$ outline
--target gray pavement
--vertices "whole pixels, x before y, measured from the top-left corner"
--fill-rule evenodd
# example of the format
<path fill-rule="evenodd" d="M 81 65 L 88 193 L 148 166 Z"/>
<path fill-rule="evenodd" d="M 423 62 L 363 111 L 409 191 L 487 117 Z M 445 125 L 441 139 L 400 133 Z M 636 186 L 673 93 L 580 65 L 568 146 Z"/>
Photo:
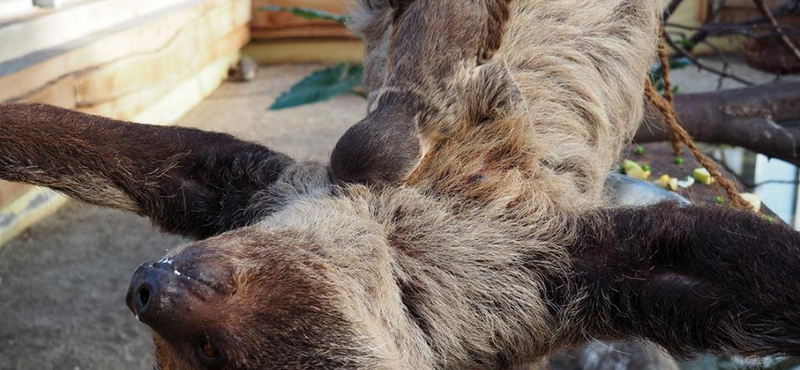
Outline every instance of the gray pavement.
<path fill-rule="evenodd" d="M 33 227 L 15 240 L 0 248 L 0 370 L 95 369 L 152 369 L 152 345 L 147 328 L 135 320 L 124 304 L 125 291 L 134 268 L 143 262 L 160 258 L 167 250 L 184 242 L 181 238 L 160 233 L 145 219 L 121 212 L 71 202 L 53 216 Z M 255 81 L 248 83 L 227 83 L 182 119 L 179 124 L 230 133 L 245 139 L 262 143 L 300 159 L 325 160 L 339 136 L 363 115 L 367 105 L 363 99 L 353 96 L 339 97 L 325 103 L 272 113 L 266 109 L 275 98 L 317 66 L 287 66 L 262 69 Z"/>

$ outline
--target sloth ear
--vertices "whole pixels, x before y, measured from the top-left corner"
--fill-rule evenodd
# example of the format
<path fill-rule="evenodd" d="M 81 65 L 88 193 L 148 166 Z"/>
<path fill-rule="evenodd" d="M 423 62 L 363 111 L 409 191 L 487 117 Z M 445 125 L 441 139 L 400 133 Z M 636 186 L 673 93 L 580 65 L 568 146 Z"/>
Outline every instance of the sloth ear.
<path fill-rule="evenodd" d="M 688 206 L 667 203 L 645 208 L 603 211 L 582 225 L 582 238 L 571 252 L 575 269 L 576 285 L 586 297 L 581 306 L 583 318 L 589 324 L 588 333 L 596 338 L 616 339 L 628 337 L 640 337 L 650 339 L 676 354 L 683 355 L 696 351 L 732 352 L 744 355 L 786 354 L 800 356 L 800 233 L 785 226 L 769 222 L 754 214 L 718 207 Z"/>
<path fill-rule="evenodd" d="M 88 203 L 135 212 L 148 217 L 166 231 L 196 238 L 203 238 L 245 225 L 253 221 L 256 212 L 247 212 L 252 196 L 272 184 L 293 161 L 286 156 L 258 145 L 238 140 L 228 135 L 177 127 L 163 127 L 127 123 L 38 104 L 0 104 L 0 179 L 49 187 Z M 261 203 L 269 200 L 259 196 Z"/>

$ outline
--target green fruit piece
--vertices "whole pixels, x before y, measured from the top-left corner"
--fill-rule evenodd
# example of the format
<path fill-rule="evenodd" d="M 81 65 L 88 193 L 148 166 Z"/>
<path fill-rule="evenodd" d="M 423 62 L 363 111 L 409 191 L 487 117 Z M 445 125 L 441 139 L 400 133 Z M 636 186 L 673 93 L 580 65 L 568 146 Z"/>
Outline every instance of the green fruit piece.
<path fill-rule="evenodd" d="M 650 166 L 646 164 L 641 166 L 644 171 L 647 171 L 645 172 L 651 171 L 651 167 Z"/>
<path fill-rule="evenodd" d="M 677 165 L 682 166 L 684 163 L 684 161 L 683 157 L 675 157 L 674 159 L 674 163 Z"/>
<path fill-rule="evenodd" d="M 725 199 L 721 196 L 716 196 L 715 200 L 716 204 L 721 205 L 723 205 L 725 203 Z"/>
<path fill-rule="evenodd" d="M 764 217 L 767 222 L 774 223 L 775 221 L 774 217 L 769 215 Z"/>
<path fill-rule="evenodd" d="M 626 172 L 626 173 L 632 169 L 634 168 L 642 170 L 641 169 L 641 167 L 637 162 L 630 160 L 627 159 L 623 161 L 623 164 L 622 164 Z"/>
<path fill-rule="evenodd" d="M 630 177 L 631 177 L 643 180 L 647 180 L 650 176 L 650 172 L 648 171 L 644 171 L 639 167 L 630 167 L 626 172 L 626 174 Z"/>
<path fill-rule="evenodd" d="M 704 168 L 698 168 L 693 171 L 692 177 L 697 181 L 703 184 L 708 185 L 712 183 L 713 183 L 713 178 L 708 170 Z"/>
<path fill-rule="evenodd" d="M 645 148 L 642 146 L 637 146 L 634 151 L 635 154 L 639 155 L 643 155 L 645 152 Z"/>

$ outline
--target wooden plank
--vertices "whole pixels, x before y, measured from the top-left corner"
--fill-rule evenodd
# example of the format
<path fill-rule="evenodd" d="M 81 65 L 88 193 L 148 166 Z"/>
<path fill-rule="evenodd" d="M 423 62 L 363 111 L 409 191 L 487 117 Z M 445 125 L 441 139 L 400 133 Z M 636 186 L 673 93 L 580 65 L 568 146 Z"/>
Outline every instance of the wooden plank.
<path fill-rule="evenodd" d="M 20 100 L 25 102 L 42 103 L 58 106 L 63 108 L 74 109 L 77 105 L 75 87 L 75 78 L 72 74 L 51 83 L 39 90 L 30 94 Z"/>
<path fill-rule="evenodd" d="M 114 100 L 126 94 L 151 86 L 163 83 L 172 76 L 183 77 L 209 62 L 240 48 L 248 41 L 247 18 L 241 14 L 249 12 L 249 3 L 245 0 L 239 0 L 231 7 L 219 10 L 185 28 L 158 52 L 132 56 L 77 74 L 75 81 L 76 102 L 78 107 L 95 105 Z M 219 39 L 226 39 L 220 45 Z"/>
<path fill-rule="evenodd" d="M 0 18 L 10 17 L 30 10 L 33 8 L 31 0 L 0 0 Z"/>
<path fill-rule="evenodd" d="M 0 46 L 0 61 L 5 61 L 13 59 L 41 50 L 49 48 L 110 28 L 139 17 L 161 11 L 180 4 L 190 2 L 195 0 L 102 0 L 98 1 L 90 1 L 55 11 L 41 13 L 37 16 L 18 22 L 8 23 L 0 28 L 0 40 L 5 40 Z"/>
<path fill-rule="evenodd" d="M 307 63 L 336 63 L 345 62 L 360 63 L 364 52 L 364 44 L 357 40 L 304 39 L 296 40 L 282 40 L 251 42 L 242 50 L 243 54 L 250 56 L 260 64 Z"/>
<path fill-rule="evenodd" d="M 10 204 L 0 210 L 0 247 L 21 233 L 27 228 L 35 223 L 57 211 L 66 202 L 68 198 L 53 191 L 48 189 L 36 187 L 32 187 L 21 196 L 17 198 Z"/>
<path fill-rule="evenodd" d="M 252 38 L 259 40 L 274 40 L 287 39 L 310 38 L 354 39 L 357 37 L 346 28 L 341 26 L 325 26 L 311 26 L 291 27 L 270 29 L 256 28 L 252 28 Z"/>
<path fill-rule="evenodd" d="M 266 6 L 276 6 L 301 7 L 319 10 L 337 14 L 346 14 L 349 8 L 353 6 L 354 1 L 350 0 L 252 0 L 253 14 L 253 19 L 252 23 L 254 28 L 274 28 L 289 27 L 303 25 L 324 25 L 334 23 L 334 22 L 319 20 L 310 20 L 295 16 L 287 12 L 279 12 L 263 11 L 259 8 Z"/>
<path fill-rule="evenodd" d="M 24 184 L 14 183 L 4 181 L 0 180 L 0 208 L 4 207 L 8 205 L 15 199 L 29 190 L 30 190 L 30 186 Z"/>
<path fill-rule="evenodd" d="M 130 25 L 99 34 L 68 47 L 58 46 L 65 51 L 39 58 L 26 58 L 28 65 L 18 66 L 0 63 L 0 101 L 15 95 L 14 100 L 42 102 L 127 120 L 165 125 L 173 123 L 216 89 L 227 77 L 228 68 L 238 60 L 239 50 L 249 39 L 250 2 L 246 0 L 202 0 L 180 11 L 157 17 L 147 16 Z M 67 199 L 49 190 L 26 185 L 0 182 L 0 245 L 38 220 L 55 211 Z M 22 94 L 10 95 L 7 88 Z"/>
<path fill-rule="evenodd" d="M 302 7 L 320 10 L 338 14 L 346 14 L 353 5 L 353 0 L 253 0 L 253 9 L 252 34 L 255 39 L 269 39 L 315 37 L 348 38 L 355 37 L 347 28 L 335 22 L 320 20 L 309 20 L 285 12 L 260 11 L 261 6 L 285 6 Z"/>
<path fill-rule="evenodd" d="M 161 97 L 158 101 L 136 116 L 133 121 L 161 125 L 171 125 L 210 95 L 227 79 L 229 67 L 239 59 L 240 54 L 236 51 L 222 58 L 207 66 L 197 74 L 186 80 Z"/>
<path fill-rule="evenodd" d="M 36 6 L 40 7 L 55 8 L 71 5 L 79 3 L 84 0 L 33 0 Z"/>
<path fill-rule="evenodd" d="M 194 0 L 183 8 L 175 9 L 156 16 L 147 16 L 141 17 L 132 22 L 53 49 L 43 51 L 0 64 L 0 101 L 16 100 L 35 91 L 60 78 L 75 72 L 98 66 L 133 55 L 157 52 L 170 40 L 178 35 L 183 28 L 207 16 L 217 9 L 231 4 L 232 0 Z M 249 18 L 248 11 L 245 17 Z"/>
<path fill-rule="evenodd" d="M 238 50 L 246 43 L 249 37 L 247 26 L 242 26 L 217 42 L 204 53 L 197 53 L 194 60 L 186 60 L 180 65 L 182 69 L 177 69 L 168 74 L 161 75 L 158 82 L 118 97 L 112 100 L 105 100 L 97 104 L 87 105 L 78 104 L 77 109 L 83 112 L 125 120 L 131 120 L 135 118 L 141 113 L 160 102 L 172 89 L 188 76 L 197 73 L 211 63 L 216 61 L 223 60 L 228 63 L 225 69 L 236 62 L 236 58 L 229 58 L 230 55 L 238 55 Z"/>

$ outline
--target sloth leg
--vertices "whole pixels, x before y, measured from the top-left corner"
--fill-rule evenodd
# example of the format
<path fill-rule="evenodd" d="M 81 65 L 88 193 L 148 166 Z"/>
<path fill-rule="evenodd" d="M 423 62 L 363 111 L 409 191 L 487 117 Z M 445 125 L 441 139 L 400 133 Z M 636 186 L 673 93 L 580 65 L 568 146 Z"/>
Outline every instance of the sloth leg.
<path fill-rule="evenodd" d="M 464 122 L 477 122 L 488 119 L 498 106 L 515 94 L 507 91 L 511 84 L 505 67 L 491 58 L 500 45 L 509 13 L 508 1 L 486 0 L 475 6 L 465 6 L 461 0 L 422 0 L 406 1 L 391 1 L 395 14 L 385 59 L 387 76 L 383 87 L 371 93 L 371 107 L 367 117 L 348 131 L 340 140 L 331 156 L 331 168 L 334 177 L 340 181 L 373 184 L 399 184 L 410 176 L 439 139 L 452 136 Z"/>

